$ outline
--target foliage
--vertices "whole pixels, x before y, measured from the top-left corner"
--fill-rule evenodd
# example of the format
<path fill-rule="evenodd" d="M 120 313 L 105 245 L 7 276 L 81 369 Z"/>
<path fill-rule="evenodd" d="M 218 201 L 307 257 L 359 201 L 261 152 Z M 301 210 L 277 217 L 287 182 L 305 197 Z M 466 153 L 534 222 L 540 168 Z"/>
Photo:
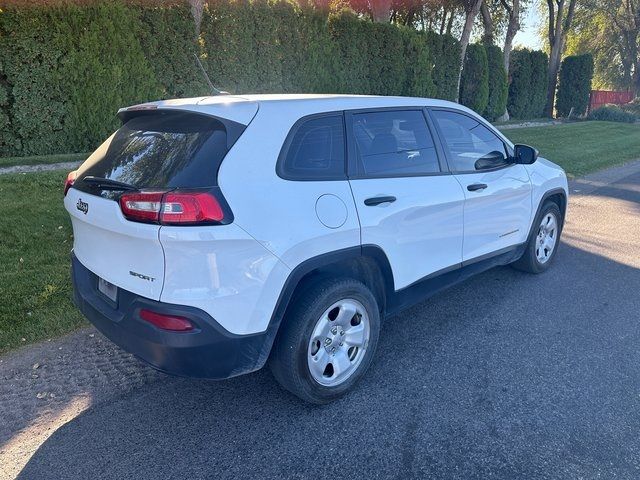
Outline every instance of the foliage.
<path fill-rule="evenodd" d="M 622 110 L 623 110 L 634 115 L 639 119 L 640 119 L 640 97 L 636 97 L 633 101 L 627 104 L 621 106 Z"/>
<path fill-rule="evenodd" d="M 433 81 L 431 63 L 432 65 L 433 58 L 428 45 L 426 36 L 422 34 L 417 34 L 413 29 L 407 28 L 402 28 L 401 31 L 403 37 L 406 74 L 405 78 L 404 95 L 420 97 L 431 97 L 436 95 L 436 87 Z"/>
<path fill-rule="evenodd" d="M 619 105 L 605 105 L 590 112 L 588 116 L 589 120 L 595 120 L 616 122 L 625 123 L 634 123 L 638 118 L 636 115 L 628 111 L 623 110 Z"/>
<path fill-rule="evenodd" d="M 504 66 L 502 49 L 494 45 L 485 45 L 485 49 L 487 57 L 488 71 L 488 102 L 483 114 L 484 117 L 493 122 L 502 115 L 505 111 L 507 103 L 508 89 L 507 75 Z"/>
<path fill-rule="evenodd" d="M 538 118 L 542 116 L 546 101 L 546 97 L 548 58 L 544 52 L 525 49 L 512 51 L 510 66 L 510 73 L 511 81 L 509 87 L 507 106 L 510 116 L 517 119 Z"/>
<path fill-rule="evenodd" d="M 483 113 L 487 106 L 489 97 L 488 72 L 487 54 L 483 45 L 479 44 L 470 44 L 467 48 L 463 68 L 460 87 L 460 103 L 479 113 Z"/>
<path fill-rule="evenodd" d="M 594 66 L 593 63 L 593 57 L 589 54 L 574 56 L 569 56 L 563 59 L 559 75 L 559 82 L 556 103 L 556 111 L 558 116 L 563 117 L 568 117 L 573 108 L 573 115 L 584 115 L 588 105 Z"/>
<path fill-rule="evenodd" d="M 144 55 L 158 82 L 162 98 L 203 96 L 208 93 L 209 89 L 200 72 L 196 67 L 194 55 L 199 53 L 194 24 L 189 7 L 185 5 L 177 5 L 170 8 L 134 7 L 140 20 L 140 29 L 135 36 L 139 39 Z"/>
<path fill-rule="evenodd" d="M 537 118 L 543 116 L 547 99 L 547 92 L 548 70 L 549 58 L 545 52 L 538 50 L 534 50 L 530 52 L 531 66 L 531 76 L 529 88 L 529 111 L 527 117 L 532 118 Z"/>
<path fill-rule="evenodd" d="M 450 35 L 439 35 L 429 30 L 426 34 L 428 43 L 432 58 L 432 77 L 435 89 L 433 97 L 452 101 L 456 101 L 458 97 L 457 84 L 461 48 L 459 43 L 455 38 Z"/>
<path fill-rule="evenodd" d="M 0 13 L 0 85 L 0 155 L 22 155 L 91 150 L 119 124 L 115 114 L 119 107 L 165 96 L 174 96 L 195 91 L 193 77 L 182 82 L 181 62 L 185 61 L 185 51 L 179 51 L 180 38 L 194 38 L 193 23 L 175 21 L 181 14 L 171 9 L 185 7 L 164 7 L 164 12 L 151 23 L 145 24 L 153 12 L 116 3 L 97 2 L 88 6 L 67 5 L 51 6 L 8 7 Z"/>
<path fill-rule="evenodd" d="M 608 90 L 635 90 L 636 94 L 640 94 L 640 51 L 638 47 L 640 39 L 640 3 L 632 0 L 581 0 L 577 5 L 572 29 L 568 37 L 566 52 L 569 56 L 590 53 L 594 56 L 594 71 L 593 84 L 595 89 Z"/>

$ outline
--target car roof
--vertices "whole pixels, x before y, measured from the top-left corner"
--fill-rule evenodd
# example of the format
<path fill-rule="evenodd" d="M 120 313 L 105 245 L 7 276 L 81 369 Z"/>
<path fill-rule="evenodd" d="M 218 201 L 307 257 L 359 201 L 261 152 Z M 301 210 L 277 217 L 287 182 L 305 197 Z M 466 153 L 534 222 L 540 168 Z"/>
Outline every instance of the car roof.
<path fill-rule="evenodd" d="M 241 95 L 223 95 L 178 99 L 173 99 L 147 103 L 121 109 L 119 114 L 136 110 L 143 110 L 156 108 L 163 109 L 175 109 L 188 110 L 221 117 L 248 125 L 257 112 L 261 105 L 268 107 L 286 108 L 290 113 L 295 113 L 301 116 L 324 111 L 336 111 L 340 110 L 410 106 L 429 106 L 452 107 L 471 112 L 466 107 L 450 101 L 428 98 L 392 96 L 353 95 L 338 94 L 245 94 Z"/>

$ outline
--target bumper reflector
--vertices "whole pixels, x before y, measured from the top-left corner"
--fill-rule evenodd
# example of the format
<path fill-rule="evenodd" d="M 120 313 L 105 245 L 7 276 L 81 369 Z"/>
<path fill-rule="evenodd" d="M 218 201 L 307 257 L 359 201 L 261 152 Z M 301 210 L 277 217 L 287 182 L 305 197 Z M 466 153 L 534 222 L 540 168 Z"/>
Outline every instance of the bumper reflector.
<path fill-rule="evenodd" d="M 179 332 L 184 332 L 193 330 L 194 326 L 189 320 L 183 317 L 170 315 L 161 314 L 147 309 L 142 309 L 139 314 L 141 319 L 152 324 L 157 327 L 164 330 Z"/>

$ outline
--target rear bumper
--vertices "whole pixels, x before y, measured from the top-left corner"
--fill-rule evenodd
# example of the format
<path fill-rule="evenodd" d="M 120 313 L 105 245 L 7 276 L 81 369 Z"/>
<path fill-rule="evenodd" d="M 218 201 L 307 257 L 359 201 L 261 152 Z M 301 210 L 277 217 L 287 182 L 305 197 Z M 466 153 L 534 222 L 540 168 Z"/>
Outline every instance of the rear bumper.
<path fill-rule="evenodd" d="M 275 335 L 274 329 L 270 328 L 261 333 L 249 335 L 236 335 L 227 331 L 205 312 L 193 307 L 170 304 L 151 300 L 119 288 L 117 303 L 113 303 L 97 290 L 98 277 L 89 270 L 72 254 L 72 276 L 74 288 L 74 300 L 79 309 L 98 330 L 113 342 L 157 369 L 166 373 L 181 376 L 216 379 L 223 379 L 254 371 L 262 367 L 267 360 Z M 138 315 L 142 307 L 158 312 L 186 317 L 197 326 L 191 332 L 171 332 L 160 329 L 140 319 Z"/>

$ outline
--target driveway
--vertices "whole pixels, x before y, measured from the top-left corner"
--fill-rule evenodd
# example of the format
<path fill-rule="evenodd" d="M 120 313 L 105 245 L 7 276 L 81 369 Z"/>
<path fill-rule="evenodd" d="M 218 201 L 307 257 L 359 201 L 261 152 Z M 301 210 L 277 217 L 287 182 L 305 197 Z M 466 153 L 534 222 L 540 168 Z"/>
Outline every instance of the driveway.
<path fill-rule="evenodd" d="M 327 407 L 306 406 L 278 387 L 267 370 L 219 383 L 167 377 L 138 363 L 90 329 L 5 356 L 0 363 L 0 477 L 30 479 L 97 478 L 155 479 L 160 478 L 506 478 L 617 478 L 640 479 L 640 164 L 603 173 L 573 184 L 567 224 L 555 265 L 544 275 L 532 276 L 507 268 L 494 269 L 388 320 L 384 325 L 375 363 L 353 394 Z"/>

